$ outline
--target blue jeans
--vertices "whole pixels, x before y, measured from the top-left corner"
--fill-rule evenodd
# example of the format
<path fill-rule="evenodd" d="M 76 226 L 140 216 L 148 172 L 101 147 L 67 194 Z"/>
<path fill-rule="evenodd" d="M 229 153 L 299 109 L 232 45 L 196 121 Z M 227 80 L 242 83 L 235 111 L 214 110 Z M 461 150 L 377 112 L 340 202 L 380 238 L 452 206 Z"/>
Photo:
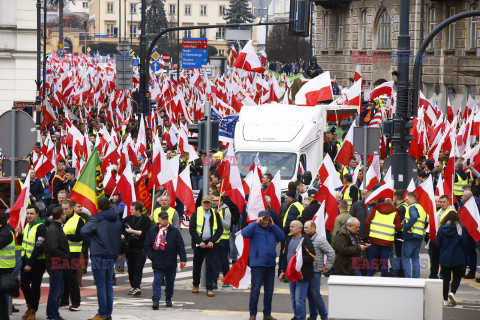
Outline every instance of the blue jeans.
<path fill-rule="evenodd" d="M 162 282 L 164 277 L 166 282 L 165 293 L 166 299 L 171 299 L 173 295 L 174 287 L 174 283 L 176 275 L 176 268 L 173 268 L 164 270 L 156 268 L 153 268 L 154 275 L 153 288 L 153 292 L 152 301 L 160 301 L 161 297 Z"/>
<path fill-rule="evenodd" d="M 46 310 L 47 318 L 55 319 L 60 318 L 59 310 L 60 304 L 60 299 L 64 288 L 65 270 L 58 269 L 49 271 L 49 280 L 50 286 Z"/>
<path fill-rule="evenodd" d="M 302 281 L 289 282 L 290 296 L 294 313 L 296 320 L 306 320 L 306 300 L 308 288 L 309 280 L 300 280 Z"/>
<path fill-rule="evenodd" d="M 114 296 L 112 280 L 114 273 L 114 268 L 109 269 L 92 269 L 93 274 L 97 289 L 97 298 L 99 306 L 98 313 L 100 316 L 105 317 L 112 314 L 113 308 L 113 304 Z"/>
<path fill-rule="evenodd" d="M 310 315 L 310 319 L 312 320 L 316 319 L 319 313 L 322 320 L 329 318 L 328 317 L 328 313 L 323 299 L 320 292 L 321 278 L 321 273 L 315 271 L 314 277 L 309 280 L 308 287 L 307 297 L 309 302 Z"/>
<path fill-rule="evenodd" d="M 216 256 L 215 270 L 216 280 L 217 278 L 218 280 L 220 271 L 222 271 L 224 277 L 227 274 L 230 268 L 229 265 L 229 249 L 230 244 L 229 239 L 221 239 L 218 243 L 217 258 Z"/>
<path fill-rule="evenodd" d="M 253 266 L 251 269 L 251 288 L 249 305 L 250 315 L 255 317 L 257 314 L 257 310 L 260 291 L 263 282 L 264 288 L 264 308 L 263 313 L 265 317 L 270 316 L 272 308 L 272 301 L 274 288 L 275 272 L 275 267 L 257 267 Z"/>
<path fill-rule="evenodd" d="M 203 177 L 202 175 L 198 176 L 195 175 L 191 175 L 192 189 L 195 190 L 202 190 L 203 188 Z"/>
<path fill-rule="evenodd" d="M 13 270 L 13 273 L 14 277 L 18 279 L 20 275 L 21 265 L 22 265 L 21 250 L 16 250 L 15 253 L 15 266 Z"/>
<path fill-rule="evenodd" d="M 388 263 L 389 255 L 392 247 L 388 247 L 375 244 L 372 244 L 368 250 L 368 261 L 367 276 L 373 276 L 376 269 L 381 268 L 381 277 L 388 277 Z"/>
<path fill-rule="evenodd" d="M 420 278 L 420 263 L 419 258 L 420 248 L 422 243 L 422 239 L 412 239 L 410 240 L 405 240 L 402 247 L 402 264 L 404 271 L 405 278 Z"/>

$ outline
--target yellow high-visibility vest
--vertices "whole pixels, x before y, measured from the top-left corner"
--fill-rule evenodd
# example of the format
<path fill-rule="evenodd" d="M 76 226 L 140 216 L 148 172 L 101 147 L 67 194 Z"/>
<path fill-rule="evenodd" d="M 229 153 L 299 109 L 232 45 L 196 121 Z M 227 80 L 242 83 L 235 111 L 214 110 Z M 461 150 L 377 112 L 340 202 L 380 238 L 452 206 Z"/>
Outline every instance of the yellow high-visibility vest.
<path fill-rule="evenodd" d="M 196 225 L 196 229 L 197 233 L 200 237 L 202 236 L 202 232 L 204 221 L 204 212 L 203 207 L 198 207 L 197 210 Z M 210 211 L 213 215 L 213 219 L 212 238 L 218 228 L 216 216 L 213 210 Z M 220 240 L 220 237 L 216 242 L 217 244 Z"/>
<path fill-rule="evenodd" d="M 350 195 L 350 189 L 354 184 L 352 183 L 351 185 L 346 188 L 344 195 L 344 200 L 347 201 L 348 206 L 347 211 L 349 211 L 352 204 L 352 199 Z M 360 199 L 360 194 L 357 190 L 358 194 L 357 200 L 358 199 Z M 358 191 L 358 188 L 357 189 Z"/>
<path fill-rule="evenodd" d="M 442 222 L 445 217 L 448 213 L 452 211 L 455 212 L 455 210 L 451 208 L 448 208 L 442 213 L 439 212 L 443 209 L 439 209 L 437 212 L 437 216 L 439 224 L 441 222 Z"/>
<path fill-rule="evenodd" d="M 0 269 L 9 269 L 14 268 L 16 263 L 15 254 L 15 237 L 14 232 L 10 231 L 12 235 L 12 241 L 6 246 L 1 249 L 0 250 Z"/>
<path fill-rule="evenodd" d="M 230 237 L 230 230 L 228 230 L 224 228 L 223 228 L 223 232 L 221 237 L 219 238 L 221 239 L 223 239 L 228 240 Z M 220 217 L 223 219 L 224 217 L 224 209 L 220 209 L 219 212 Z M 222 226 L 223 227 L 223 223 Z"/>
<path fill-rule="evenodd" d="M 26 257 L 28 259 L 30 258 L 35 246 L 36 233 L 38 228 L 41 224 L 37 224 L 32 227 L 31 226 L 29 222 L 23 232 L 22 251 L 22 257 Z M 38 258 L 39 259 L 45 259 L 45 256 L 43 252 Z"/>
<path fill-rule="evenodd" d="M 175 211 L 175 209 L 170 207 L 166 210 L 168 217 L 169 224 L 173 225 L 173 219 Z M 159 207 L 154 210 L 154 222 L 157 224 L 159 221 L 159 215 L 163 208 Z"/>
<path fill-rule="evenodd" d="M 419 217 L 415 223 L 412 227 L 412 232 L 419 235 L 423 237 L 426 224 L 427 214 L 421 205 L 417 203 L 416 203 L 409 206 L 408 207 L 406 212 L 405 219 L 405 220 L 407 224 L 410 219 L 410 208 L 412 207 L 416 207 L 419 214 Z"/>
<path fill-rule="evenodd" d="M 371 222 L 369 236 L 375 238 L 388 241 L 394 241 L 395 231 L 395 226 L 394 221 L 396 213 L 395 211 L 389 214 L 381 214 L 377 212 L 374 218 Z"/>
<path fill-rule="evenodd" d="M 64 225 L 63 230 L 66 235 L 73 234 L 75 234 L 78 224 L 81 218 L 84 221 L 78 214 L 74 213 L 73 214 Z M 83 241 L 76 242 L 69 240 L 68 239 L 69 248 L 70 252 L 80 253 L 82 250 L 82 245 Z"/>
<path fill-rule="evenodd" d="M 458 173 L 455 173 L 457 178 L 457 182 L 455 183 L 453 189 L 455 197 L 456 196 L 462 196 L 463 192 L 463 186 L 468 185 L 468 178 L 466 179 L 462 179 Z"/>

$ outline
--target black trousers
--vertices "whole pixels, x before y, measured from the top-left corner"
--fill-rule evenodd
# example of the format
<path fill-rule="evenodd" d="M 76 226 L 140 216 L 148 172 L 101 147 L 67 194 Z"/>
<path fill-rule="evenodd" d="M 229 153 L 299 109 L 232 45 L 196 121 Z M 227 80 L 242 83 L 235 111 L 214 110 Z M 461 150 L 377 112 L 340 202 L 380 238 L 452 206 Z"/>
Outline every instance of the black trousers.
<path fill-rule="evenodd" d="M 138 288 L 139 290 L 142 281 L 143 273 L 143 269 L 145 265 L 146 259 L 146 254 L 144 249 L 136 248 L 128 248 L 126 251 L 126 256 L 128 268 L 129 281 L 132 288 Z"/>
<path fill-rule="evenodd" d="M 26 260 L 22 258 L 22 264 L 20 276 L 20 283 L 21 289 L 24 295 L 27 305 L 32 309 L 36 311 L 38 308 L 41 292 L 40 290 L 42 281 L 43 275 L 45 271 L 45 260 L 43 259 L 36 262 L 32 264 L 32 268 L 29 272 L 23 271 L 26 264 Z"/>
<path fill-rule="evenodd" d="M 432 279 L 438 279 L 439 265 L 439 253 L 440 255 L 439 249 L 435 244 L 435 243 L 430 241 L 429 245 L 429 249 L 428 251 L 430 258 L 430 274 L 429 278 Z"/>
<path fill-rule="evenodd" d="M 215 272 L 216 252 L 217 248 L 214 244 L 214 249 L 196 247 L 194 250 L 193 269 L 193 286 L 198 287 L 200 283 L 202 265 L 204 258 L 206 263 L 206 290 L 213 290 L 213 283 L 215 279 Z"/>
<path fill-rule="evenodd" d="M 69 298 L 70 298 L 72 306 L 79 306 L 81 302 L 81 298 L 79 285 L 78 278 L 78 268 L 73 268 L 75 265 L 72 263 L 70 263 L 69 268 L 65 270 L 64 287 L 63 293 L 61 299 L 61 305 L 69 305 Z M 74 258 L 78 265 L 81 253 L 74 252 L 76 253 L 70 252 L 71 260 L 72 262 Z"/>
<path fill-rule="evenodd" d="M 465 265 L 456 265 L 458 266 L 448 267 L 442 266 L 443 282 L 443 296 L 444 300 L 448 300 L 448 293 L 451 292 L 455 294 L 460 284 L 461 279 L 464 274 L 465 270 Z M 453 279 L 451 277 L 453 272 Z M 451 278 L 452 280 L 450 285 Z"/>

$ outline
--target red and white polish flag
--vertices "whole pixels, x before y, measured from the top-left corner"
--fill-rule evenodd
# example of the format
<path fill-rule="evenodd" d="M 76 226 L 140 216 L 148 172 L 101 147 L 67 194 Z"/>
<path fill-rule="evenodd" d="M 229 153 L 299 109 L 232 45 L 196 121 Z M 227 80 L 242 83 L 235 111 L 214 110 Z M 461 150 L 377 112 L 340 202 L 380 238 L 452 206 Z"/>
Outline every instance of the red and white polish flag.
<path fill-rule="evenodd" d="M 303 279 L 303 276 L 301 272 L 301 269 L 303 265 L 303 257 L 302 248 L 304 239 L 302 238 L 295 251 L 295 252 L 289 261 L 286 270 L 286 275 L 289 281 L 291 282 L 295 282 Z"/>
<path fill-rule="evenodd" d="M 458 212 L 462 222 L 465 226 L 470 235 L 476 242 L 480 241 L 480 215 L 474 197 L 472 196 Z"/>
<path fill-rule="evenodd" d="M 305 83 L 298 92 L 295 97 L 295 104 L 301 106 L 315 106 L 319 102 L 328 100 L 333 99 L 333 93 L 331 85 L 331 80 L 329 70 L 319 75 Z"/>
<path fill-rule="evenodd" d="M 233 266 L 232 266 L 227 274 L 221 281 L 232 285 L 238 289 L 247 289 L 251 283 L 251 270 L 248 265 L 249 255 L 249 240 L 245 238 L 241 235 L 241 231 L 237 231 L 235 239 L 235 244 L 238 252 L 242 252 L 241 256 L 237 260 Z"/>

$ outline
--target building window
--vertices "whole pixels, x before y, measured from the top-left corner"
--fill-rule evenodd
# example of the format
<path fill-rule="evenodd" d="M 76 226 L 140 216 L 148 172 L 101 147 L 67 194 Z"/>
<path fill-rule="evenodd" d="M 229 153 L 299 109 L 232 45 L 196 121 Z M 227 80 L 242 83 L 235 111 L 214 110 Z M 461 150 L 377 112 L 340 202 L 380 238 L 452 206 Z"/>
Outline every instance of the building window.
<path fill-rule="evenodd" d="M 200 15 L 205 16 L 207 13 L 207 6 L 205 5 L 201 5 L 200 8 Z"/>
<path fill-rule="evenodd" d="M 185 15 L 191 15 L 191 5 L 185 5 Z"/>
<path fill-rule="evenodd" d="M 219 8 L 219 16 L 226 16 L 226 6 L 220 5 Z"/>
<path fill-rule="evenodd" d="M 362 48 L 365 49 L 367 48 L 367 13 L 365 9 L 362 14 L 362 25 L 363 39 Z"/>
<path fill-rule="evenodd" d="M 389 14 L 385 11 L 381 16 L 379 25 L 378 30 L 378 47 L 381 48 L 391 48 L 391 19 Z"/>
<path fill-rule="evenodd" d="M 201 29 L 199 29 L 199 34 L 200 38 L 206 38 L 207 36 L 207 29 L 203 28 Z"/>
<path fill-rule="evenodd" d="M 89 3 L 87 2 L 83 2 L 82 5 L 83 8 L 88 8 L 89 7 Z"/>
<path fill-rule="evenodd" d="M 473 16 L 475 17 L 471 17 L 470 30 L 470 48 L 472 49 L 476 49 L 478 44 L 478 16 Z M 472 6 L 472 11 L 474 10 L 478 10 L 478 7 L 476 6 Z"/>
<path fill-rule="evenodd" d="M 225 50 L 223 49 L 219 49 L 218 52 L 219 57 L 220 56 L 224 56 L 225 54 Z"/>
<path fill-rule="evenodd" d="M 343 39 L 344 21 L 344 16 L 343 14 L 339 14 L 338 17 L 338 36 L 337 43 L 338 49 L 342 49 L 343 47 Z"/>
<path fill-rule="evenodd" d="M 324 16 L 324 49 L 328 49 L 329 35 L 329 16 L 330 15 L 326 14 Z"/>
<path fill-rule="evenodd" d="M 174 4 L 170 4 L 169 7 L 169 14 L 171 15 L 175 15 L 176 13 L 176 5 Z"/>
<path fill-rule="evenodd" d="M 114 9 L 114 3 L 110 2 L 108 3 L 107 4 L 107 13 L 113 13 Z"/>
<path fill-rule="evenodd" d="M 455 29 L 456 24 L 454 23 L 452 24 L 450 24 L 448 28 L 448 49 L 455 49 Z M 456 9 L 452 8 L 450 10 L 450 16 L 456 15 L 455 14 L 455 10 Z"/>
<path fill-rule="evenodd" d="M 131 3 L 130 6 L 130 12 L 131 14 L 135 14 L 137 11 L 137 4 L 135 3 Z"/>
<path fill-rule="evenodd" d="M 225 28 L 218 28 L 218 32 L 216 34 L 216 40 L 224 40 L 225 36 Z"/>
<path fill-rule="evenodd" d="M 436 24 L 436 13 L 435 8 L 430 8 L 429 13 L 429 33 L 435 28 Z M 433 49 L 434 47 L 434 41 L 436 40 L 432 40 L 429 46 L 429 48 Z"/>
<path fill-rule="evenodd" d="M 192 37 L 191 32 L 191 30 L 184 30 L 184 38 L 190 38 Z"/>
<path fill-rule="evenodd" d="M 113 24 L 107 24 L 106 26 L 106 30 L 107 34 L 109 37 L 113 37 L 114 35 L 114 31 L 115 25 Z"/>
<path fill-rule="evenodd" d="M 136 25 L 130 25 L 130 33 L 131 37 L 136 38 L 137 36 L 138 26 Z"/>

